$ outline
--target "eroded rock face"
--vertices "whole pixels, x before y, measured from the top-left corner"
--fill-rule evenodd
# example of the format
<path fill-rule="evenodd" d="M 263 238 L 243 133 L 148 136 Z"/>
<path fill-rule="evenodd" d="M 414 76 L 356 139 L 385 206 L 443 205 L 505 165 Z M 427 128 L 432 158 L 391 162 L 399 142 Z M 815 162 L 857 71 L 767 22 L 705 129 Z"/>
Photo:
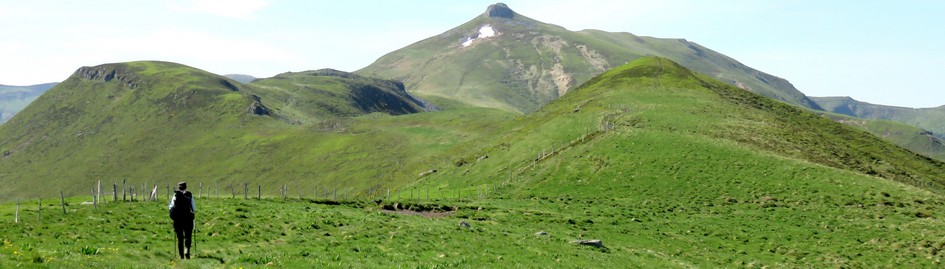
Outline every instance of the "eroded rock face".
<path fill-rule="evenodd" d="M 120 81 L 128 87 L 133 89 L 138 87 L 138 77 L 134 73 L 128 72 L 119 67 L 106 65 L 90 67 L 82 67 L 77 70 L 76 73 L 80 78 L 88 80 L 97 80 L 105 82 L 116 80 Z"/>
<path fill-rule="evenodd" d="M 514 17 L 515 13 L 504 3 L 497 3 L 489 6 L 484 14 L 486 17 L 495 18 L 506 18 L 510 19 Z"/>
<path fill-rule="evenodd" d="M 270 109 L 264 105 L 263 106 L 262 101 L 260 97 L 256 95 L 252 95 L 250 96 L 254 101 L 247 110 L 247 112 L 255 115 L 262 116 L 271 116 L 272 114 Z"/>

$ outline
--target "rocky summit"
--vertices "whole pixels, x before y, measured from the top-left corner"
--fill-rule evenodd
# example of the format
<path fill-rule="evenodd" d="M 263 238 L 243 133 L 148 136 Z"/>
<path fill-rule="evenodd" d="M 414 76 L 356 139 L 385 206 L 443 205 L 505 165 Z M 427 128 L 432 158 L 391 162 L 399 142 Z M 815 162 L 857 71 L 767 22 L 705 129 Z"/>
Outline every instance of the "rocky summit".
<path fill-rule="evenodd" d="M 494 18 L 506 18 L 510 19 L 515 16 L 515 12 L 509 8 L 506 4 L 502 3 L 497 3 L 489 6 L 484 14 L 485 17 Z"/>

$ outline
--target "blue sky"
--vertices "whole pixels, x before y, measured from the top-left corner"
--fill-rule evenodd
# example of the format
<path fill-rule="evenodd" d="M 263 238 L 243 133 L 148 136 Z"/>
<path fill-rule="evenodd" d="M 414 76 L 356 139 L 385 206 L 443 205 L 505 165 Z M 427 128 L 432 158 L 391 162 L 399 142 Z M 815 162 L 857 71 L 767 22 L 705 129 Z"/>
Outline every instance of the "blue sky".
<path fill-rule="evenodd" d="M 126 0 L 36 1 L 0 0 L 0 84 L 23 85 L 65 80 L 77 67 L 136 60 L 160 60 L 177 62 L 220 74 L 241 73 L 265 78 L 282 72 L 329 68 L 353 71 L 365 66 L 386 53 L 453 28 L 480 14 L 492 1 L 330 1 L 276 0 L 198 0 L 130 1 Z M 787 79 L 809 96 L 849 96 L 871 103 L 910 107 L 929 107 L 945 105 L 945 87 L 938 81 L 945 77 L 945 1 L 862 1 L 660 0 L 606 1 L 602 0 L 526 1 L 503 1 L 519 14 L 574 30 L 593 29 L 665 38 L 685 38 L 722 53 L 762 71 Z"/>

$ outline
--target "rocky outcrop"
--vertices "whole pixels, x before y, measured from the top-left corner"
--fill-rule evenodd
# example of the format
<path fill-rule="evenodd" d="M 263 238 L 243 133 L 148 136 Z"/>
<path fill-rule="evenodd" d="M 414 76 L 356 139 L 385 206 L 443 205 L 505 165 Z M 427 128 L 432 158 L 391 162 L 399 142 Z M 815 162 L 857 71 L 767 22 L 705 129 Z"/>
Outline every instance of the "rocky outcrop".
<path fill-rule="evenodd" d="M 220 83 L 225 87 L 230 90 L 236 92 L 240 91 L 240 89 L 235 85 L 228 80 L 224 79 L 220 79 Z"/>
<path fill-rule="evenodd" d="M 109 82 L 116 80 L 128 87 L 133 89 L 138 87 L 138 76 L 135 74 L 126 70 L 120 66 L 116 65 L 99 65 L 101 66 L 89 67 L 82 67 L 77 70 L 74 75 L 87 80 Z"/>
<path fill-rule="evenodd" d="M 601 240 L 595 240 L 597 239 L 593 240 L 580 240 L 572 241 L 572 243 L 581 245 L 597 247 L 598 248 L 604 248 L 604 246 Z"/>
<path fill-rule="evenodd" d="M 247 112 L 255 115 L 264 116 L 271 116 L 272 114 L 271 110 L 267 107 L 263 105 L 260 97 L 256 95 L 251 95 L 251 99 L 255 100 L 254 101 L 249 108 Z"/>
<path fill-rule="evenodd" d="M 491 18 L 506 18 L 510 19 L 515 16 L 515 12 L 510 9 L 506 4 L 502 3 L 497 3 L 489 6 L 484 14 L 484 16 Z"/>

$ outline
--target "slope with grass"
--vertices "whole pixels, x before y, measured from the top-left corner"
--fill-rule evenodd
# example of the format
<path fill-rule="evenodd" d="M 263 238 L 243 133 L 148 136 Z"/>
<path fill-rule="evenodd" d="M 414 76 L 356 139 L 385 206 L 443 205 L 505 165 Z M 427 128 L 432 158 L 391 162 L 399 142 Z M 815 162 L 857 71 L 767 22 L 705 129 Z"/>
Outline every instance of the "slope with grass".
<path fill-rule="evenodd" d="M 810 112 L 747 92 L 692 72 L 664 58 L 647 57 L 605 73 L 535 113 L 518 119 L 517 129 L 495 135 L 490 147 L 481 148 L 471 147 L 469 151 L 442 165 L 455 168 L 439 175 L 449 180 L 464 181 L 514 177 L 538 167 L 554 164 L 547 177 L 569 177 L 561 174 L 573 162 L 582 163 L 580 174 L 572 177 L 588 180 L 620 178 L 619 173 L 637 166 L 649 169 L 664 168 L 676 169 L 685 164 L 697 165 L 706 160 L 749 168 L 752 159 L 768 156 L 841 169 L 898 181 L 933 190 L 941 190 L 945 179 L 945 164 L 914 153 L 869 134 Z M 744 160 L 718 160 L 712 157 L 712 148 L 727 151 L 735 149 L 747 152 Z M 652 163 L 635 159 L 638 152 L 655 154 L 644 160 L 670 162 L 651 167 Z M 566 152 L 575 159 L 555 161 L 555 157 Z M 690 147 L 699 147 L 702 153 L 686 153 Z M 730 170 L 729 165 L 721 165 L 712 169 Z M 717 170 L 705 170 L 708 175 L 716 174 Z M 607 155 L 622 155 L 619 160 Z M 667 157 L 681 154 L 678 159 Z M 453 175 L 452 171 L 466 176 Z"/>
<path fill-rule="evenodd" d="M 37 98 L 50 88 L 54 87 L 58 83 L 47 83 L 28 86 L 18 86 L 0 85 L 0 124 L 4 123 L 14 116 L 18 112 L 26 107 L 31 102 Z"/>
<path fill-rule="evenodd" d="M 415 94 L 448 98 L 477 106 L 491 107 L 520 112 L 532 112 L 600 73 L 643 56 L 649 55 L 666 57 L 694 70 L 723 81 L 778 100 L 810 108 L 818 107 L 785 80 L 750 68 L 724 55 L 684 39 L 666 39 L 638 36 L 628 33 L 613 33 L 595 30 L 571 31 L 558 26 L 537 21 L 514 12 L 503 4 L 489 6 L 486 13 L 462 25 L 388 54 L 356 73 L 400 80 Z"/>

